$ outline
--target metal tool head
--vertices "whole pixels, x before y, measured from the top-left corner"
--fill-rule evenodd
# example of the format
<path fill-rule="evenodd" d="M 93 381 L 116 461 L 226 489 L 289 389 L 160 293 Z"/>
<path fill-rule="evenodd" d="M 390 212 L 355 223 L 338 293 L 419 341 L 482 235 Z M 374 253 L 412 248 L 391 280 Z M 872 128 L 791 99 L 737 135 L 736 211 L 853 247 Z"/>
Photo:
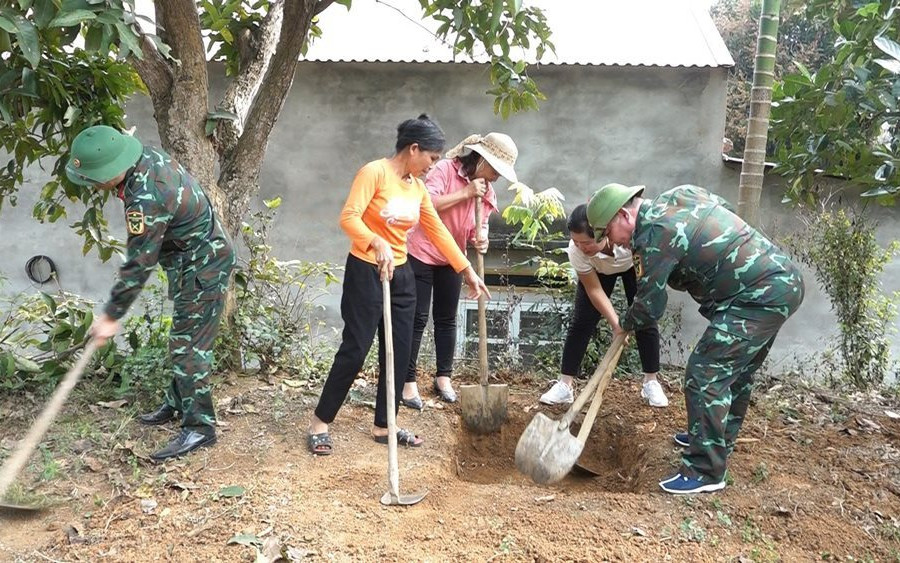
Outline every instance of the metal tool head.
<path fill-rule="evenodd" d="M 34 514 L 46 509 L 48 505 L 25 505 L 0 502 L 0 513 L 21 514 Z"/>
<path fill-rule="evenodd" d="M 563 479 L 571 470 L 585 446 L 570 433 L 568 425 L 551 419 L 542 413 L 538 413 L 528 425 L 518 441 L 515 453 L 515 462 L 518 470 L 538 484 L 550 484 Z"/>
<path fill-rule="evenodd" d="M 406 506 L 410 505 L 414 505 L 420 502 L 428 493 L 427 489 L 426 491 L 417 493 L 403 494 L 395 495 L 389 491 L 384 494 L 381 499 L 381 504 L 388 506 L 395 505 L 402 505 Z"/>
<path fill-rule="evenodd" d="M 600 473 L 597 472 L 579 463 L 575 463 L 572 470 L 572 474 L 587 478 L 592 478 L 600 476 Z"/>
<path fill-rule="evenodd" d="M 460 387 L 460 396 L 461 416 L 468 429 L 479 434 L 488 434 L 498 431 L 506 421 L 508 412 L 508 386 L 504 384 L 493 384 L 489 385 L 464 385 Z"/>

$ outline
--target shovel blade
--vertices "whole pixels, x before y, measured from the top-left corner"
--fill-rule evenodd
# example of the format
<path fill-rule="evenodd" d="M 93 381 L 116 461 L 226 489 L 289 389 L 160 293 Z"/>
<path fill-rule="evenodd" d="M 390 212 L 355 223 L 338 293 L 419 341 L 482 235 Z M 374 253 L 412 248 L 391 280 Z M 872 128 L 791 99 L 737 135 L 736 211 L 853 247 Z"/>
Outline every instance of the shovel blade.
<path fill-rule="evenodd" d="M 571 434 L 568 428 L 559 429 L 559 422 L 551 419 L 542 413 L 538 413 L 528 425 L 518 441 L 515 453 L 515 461 L 517 469 L 538 484 L 551 484 L 563 479 L 571 470 L 585 446 Z"/>
<path fill-rule="evenodd" d="M 590 478 L 597 477 L 601 474 L 579 463 L 575 463 L 573 469 L 572 473 L 585 477 Z"/>
<path fill-rule="evenodd" d="M 508 410 L 508 386 L 503 384 L 493 384 L 489 385 L 463 385 L 460 389 L 460 395 L 461 415 L 464 422 L 471 431 L 481 434 L 488 434 L 498 431 L 506 421 Z"/>
<path fill-rule="evenodd" d="M 387 506 L 396 505 L 413 505 L 419 503 L 428 494 L 427 490 L 423 492 L 395 495 L 389 491 L 384 494 L 381 499 L 380 503 Z"/>

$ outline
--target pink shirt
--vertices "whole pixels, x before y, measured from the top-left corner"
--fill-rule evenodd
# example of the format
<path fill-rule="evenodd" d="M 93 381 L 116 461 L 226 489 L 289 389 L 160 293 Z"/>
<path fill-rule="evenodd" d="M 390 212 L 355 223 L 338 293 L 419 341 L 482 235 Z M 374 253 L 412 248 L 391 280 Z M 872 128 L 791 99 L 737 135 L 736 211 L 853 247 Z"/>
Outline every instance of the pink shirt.
<path fill-rule="evenodd" d="M 437 213 L 461 250 L 465 252 L 468 241 L 475 239 L 475 198 L 470 198 Z M 427 175 L 425 182 L 426 188 L 431 197 L 446 195 L 465 189 L 470 180 L 464 175 L 460 161 L 456 159 L 446 159 L 438 162 Z M 409 254 L 427 264 L 438 266 L 449 265 L 448 260 L 428 239 L 423 230 L 417 226 L 408 233 L 407 246 Z M 498 210 L 496 196 L 490 183 L 488 183 L 486 193 L 483 197 L 483 209 L 482 226 L 486 227 L 491 213 Z"/>

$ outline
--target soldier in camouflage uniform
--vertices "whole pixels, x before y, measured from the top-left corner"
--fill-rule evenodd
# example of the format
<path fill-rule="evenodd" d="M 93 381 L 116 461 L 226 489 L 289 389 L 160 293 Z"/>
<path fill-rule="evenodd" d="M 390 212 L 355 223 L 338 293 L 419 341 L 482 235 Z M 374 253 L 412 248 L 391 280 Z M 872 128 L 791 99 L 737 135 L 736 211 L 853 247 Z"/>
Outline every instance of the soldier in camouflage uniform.
<path fill-rule="evenodd" d="M 120 320 L 134 301 L 157 264 L 163 265 L 168 278 L 169 298 L 175 302 L 169 341 L 169 351 L 174 374 L 163 405 L 154 412 L 138 417 L 142 423 L 153 425 L 168 422 L 181 413 L 182 429 L 178 437 L 150 458 L 161 460 L 182 455 L 198 448 L 216 443 L 215 417 L 211 393 L 210 375 L 213 344 L 217 333 L 230 274 L 235 261 L 232 245 L 200 185 L 182 166 L 161 150 L 143 146 L 137 139 L 106 126 L 95 126 L 84 130 L 73 141 L 66 174 L 73 183 L 103 190 L 114 190 L 124 203 L 128 237 L 126 261 L 121 268 L 109 300 L 91 328 L 91 334 L 100 345 L 120 330 Z"/>
<path fill-rule="evenodd" d="M 710 323 L 688 360 L 685 376 L 685 395 L 689 432 L 675 435 L 675 441 L 686 448 L 679 473 L 659 483 L 664 491 L 679 494 L 712 491 L 724 488 L 727 456 L 731 453 L 749 404 L 753 375 L 767 355 L 783 322 L 800 307 L 805 291 L 800 269 L 764 236 L 737 216 L 725 200 L 699 187 L 686 185 L 671 189 L 652 201 L 642 199 L 643 186 L 628 187 L 613 183 L 599 189 L 589 201 L 588 218 L 598 237 L 607 236 L 615 244 L 632 246 L 638 278 L 638 290 L 633 303 L 620 323 L 626 331 L 648 326 L 662 317 L 667 303 L 666 285 L 676 290 L 688 292 L 700 305 L 700 312 Z"/>

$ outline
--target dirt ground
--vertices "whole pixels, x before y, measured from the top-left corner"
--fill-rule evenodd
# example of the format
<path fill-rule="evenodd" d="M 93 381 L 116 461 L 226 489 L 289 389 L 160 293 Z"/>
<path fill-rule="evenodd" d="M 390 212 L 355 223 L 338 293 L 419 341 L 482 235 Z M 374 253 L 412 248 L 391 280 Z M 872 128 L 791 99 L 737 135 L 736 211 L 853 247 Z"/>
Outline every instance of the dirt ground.
<path fill-rule="evenodd" d="M 312 457 L 305 449 L 306 422 L 318 395 L 301 385 L 264 384 L 253 377 L 243 377 L 217 390 L 222 427 L 218 446 L 163 465 L 153 465 L 145 456 L 172 436 L 175 427 L 143 428 L 132 421 L 126 407 L 84 409 L 76 406 L 55 428 L 23 480 L 30 491 L 57 499 L 57 505 L 26 518 L 11 512 L 0 515 L 0 561 L 273 561 L 278 553 L 290 560 L 559 561 L 798 561 L 827 560 L 900 561 L 900 421 L 890 417 L 899 409 L 889 404 L 856 405 L 779 385 L 757 395 L 729 468 L 733 482 L 721 493 L 683 497 L 661 493 L 656 483 L 677 468 L 679 453 L 670 436 L 684 425 L 683 395 L 670 385 L 671 407 L 655 410 L 642 404 L 636 380 L 613 380 L 580 463 L 600 473 L 595 479 L 573 474 L 553 486 L 537 486 L 516 471 L 513 459 L 518 436 L 537 411 L 558 418 L 565 409 L 537 408 L 539 388 L 526 382 L 511 385 L 508 423 L 494 436 L 474 436 L 462 427 L 457 406 L 400 412 L 400 423 L 427 438 L 424 447 L 400 451 L 401 491 L 429 491 L 422 503 L 411 507 L 383 507 L 378 501 L 386 489 L 386 447 L 369 439 L 373 410 L 359 403 L 345 405 L 331 429 L 337 446 L 331 457 Z M 0 429 L 5 456 L 33 413 L 22 404 L 0 404 L 0 418 L 13 422 Z"/>

